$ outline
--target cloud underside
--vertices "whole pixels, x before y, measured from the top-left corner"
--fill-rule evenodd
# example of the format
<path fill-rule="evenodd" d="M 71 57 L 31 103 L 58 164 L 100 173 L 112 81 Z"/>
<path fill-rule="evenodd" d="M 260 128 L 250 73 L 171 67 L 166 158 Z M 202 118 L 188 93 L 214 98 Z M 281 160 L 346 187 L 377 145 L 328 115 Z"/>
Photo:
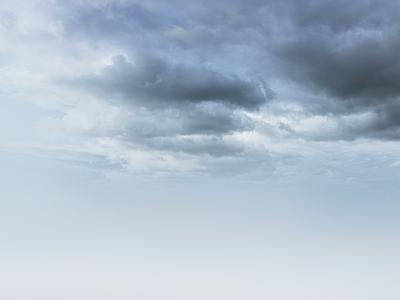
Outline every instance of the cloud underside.
<path fill-rule="evenodd" d="M 73 2 L 66 4 L 49 5 L 43 26 L 37 25 L 36 31 L 28 34 L 22 25 L 22 16 L 9 11 L 0 15 L 2 29 L 16 45 L 35 45 L 37 61 L 24 63 L 33 74 L 39 65 L 53 87 L 74 95 L 78 100 L 62 107 L 64 118 L 47 118 L 40 121 L 41 130 L 54 134 L 88 138 L 110 148 L 116 147 L 129 156 L 132 151 L 147 153 L 152 151 L 163 157 L 182 157 L 220 159 L 233 159 L 264 162 L 268 159 L 267 143 L 295 140 L 328 141 L 366 139 L 400 140 L 400 24 L 400 5 L 395 1 L 255 1 L 216 1 L 211 4 L 200 1 L 141 2 L 103 0 L 99 2 Z M 49 54 L 48 62 L 39 55 L 44 48 Z M 28 39 L 29 34 L 34 34 L 36 40 Z M 50 44 L 54 49 L 53 53 L 47 49 Z M 61 71 L 51 65 L 59 64 Z"/>
<path fill-rule="evenodd" d="M 107 97 L 117 96 L 123 101 L 153 109 L 162 109 L 202 103 L 217 103 L 227 107 L 234 107 L 246 109 L 256 109 L 266 102 L 266 96 L 259 84 L 243 80 L 235 75 L 226 75 L 220 72 L 206 69 L 196 65 L 192 66 L 181 65 L 169 66 L 164 60 L 146 57 L 138 57 L 135 64 L 127 62 L 123 55 L 113 57 L 111 65 L 100 70 L 100 75 L 75 79 L 72 84 L 82 86 Z"/>

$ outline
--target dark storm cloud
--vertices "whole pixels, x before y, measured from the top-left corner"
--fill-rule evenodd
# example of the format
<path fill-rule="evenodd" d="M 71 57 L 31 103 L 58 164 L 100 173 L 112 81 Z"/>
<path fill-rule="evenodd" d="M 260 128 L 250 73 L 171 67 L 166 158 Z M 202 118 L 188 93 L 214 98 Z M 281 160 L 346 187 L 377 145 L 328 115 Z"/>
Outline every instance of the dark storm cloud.
<path fill-rule="evenodd" d="M 364 27 L 366 26 L 373 27 L 377 26 L 382 21 L 381 6 L 385 1 L 351 1 L 351 2 L 342 0 L 332 1 L 312 1 L 300 0 L 298 1 L 293 1 L 293 10 L 290 11 L 294 25 L 299 28 L 324 27 L 334 32 L 338 32 L 350 29 L 360 25 Z"/>
<path fill-rule="evenodd" d="M 91 136 L 117 139 L 127 149 L 141 149 L 145 151 L 161 151 L 167 153 L 179 153 L 193 157 L 207 157 L 211 158 L 234 157 L 243 162 L 247 160 L 246 153 L 250 150 L 234 136 L 238 133 L 255 129 L 252 120 L 243 113 L 247 111 L 256 112 L 271 99 L 273 94 L 262 77 L 247 72 L 242 68 L 243 56 L 235 58 L 230 56 L 232 44 L 241 45 L 237 30 L 228 26 L 229 16 L 220 4 L 205 5 L 196 1 L 191 4 L 174 2 L 152 4 L 100 5 L 92 9 L 88 6 L 79 8 L 73 18 L 67 17 L 63 22 L 66 38 L 74 43 L 88 42 L 95 47 L 103 45 L 114 45 L 122 55 L 114 56 L 110 64 L 100 69 L 97 74 L 81 76 L 60 77 L 55 81 L 75 89 L 79 89 L 122 109 L 132 112 L 129 117 L 120 122 L 118 126 L 95 131 Z"/>
<path fill-rule="evenodd" d="M 193 65 L 171 64 L 161 59 L 149 57 L 139 57 L 135 63 L 129 63 L 123 55 L 113 57 L 113 64 L 103 68 L 98 76 L 85 77 L 72 80 L 73 84 L 101 94 L 111 96 L 115 95 L 122 96 L 125 101 L 138 105 L 153 108 L 175 107 L 180 105 L 195 104 L 206 102 L 214 102 L 234 107 L 240 107 L 246 109 L 256 109 L 266 102 L 269 91 L 259 84 L 242 79 L 235 75 L 227 74 L 204 67 Z"/>
<path fill-rule="evenodd" d="M 242 114 L 242 110 L 256 110 L 268 100 L 268 88 L 260 84 L 253 83 L 242 79 L 235 75 L 227 75 L 221 72 L 193 65 L 172 64 L 158 58 L 144 56 L 140 56 L 135 63 L 129 63 L 123 55 L 112 58 L 113 64 L 103 68 L 98 76 L 92 76 L 72 79 L 66 81 L 68 85 L 82 88 L 114 104 L 136 111 L 133 115 L 131 120 L 126 121 L 120 131 L 119 139 L 128 145 L 132 143 L 148 149 L 187 153 L 191 155 L 207 155 L 214 157 L 240 155 L 244 150 L 242 145 L 227 143 L 222 137 L 233 133 L 252 130 L 254 126 L 249 118 Z M 116 131 L 101 134 L 115 136 Z"/>
<path fill-rule="evenodd" d="M 354 137 L 360 136 L 364 136 L 372 138 L 384 139 L 389 140 L 396 139 L 400 139 L 400 101 L 390 101 L 389 103 L 385 103 L 375 108 L 373 112 L 372 118 L 362 126 L 354 126 L 348 130 Z"/>
<path fill-rule="evenodd" d="M 319 1 L 315 2 L 303 1 L 296 5 L 292 17 L 292 30 L 283 42 L 278 43 L 276 51 L 277 56 L 286 64 L 288 75 L 297 80 L 326 92 L 339 99 L 343 99 L 358 105 L 374 105 L 392 97 L 400 96 L 400 87 L 398 83 L 400 79 L 400 58 L 398 54 L 400 49 L 399 37 L 400 33 L 397 19 L 392 18 L 395 11 L 399 17 L 399 6 L 394 2 L 384 1 L 379 6 L 377 2 L 371 1 L 358 2 L 332 1 L 327 2 Z"/>
<path fill-rule="evenodd" d="M 353 40 L 350 45 L 342 49 L 342 45 L 332 43 L 326 36 L 304 36 L 284 44 L 279 50 L 279 56 L 290 63 L 289 67 L 296 76 L 295 80 L 301 80 L 305 84 L 309 84 L 336 97 L 363 105 L 368 105 L 378 103 L 390 97 L 396 97 L 400 95 L 400 87 L 398 83 L 400 79 L 400 59 L 398 55 L 400 48 L 398 42 L 376 40 L 372 37 L 359 37 L 361 40 Z"/>
<path fill-rule="evenodd" d="M 310 114 L 318 114 L 342 117 L 349 115 L 369 113 L 371 118 L 363 122 L 355 122 L 346 121 L 346 125 L 338 127 L 338 132 L 330 137 L 334 139 L 338 138 L 353 139 L 359 137 L 386 139 L 399 139 L 398 131 L 400 127 L 398 106 L 400 94 L 400 34 L 400 4 L 395 1 L 287 1 L 279 7 L 276 6 L 277 11 L 282 9 L 284 18 L 277 21 L 287 25 L 275 31 L 275 36 L 280 34 L 282 38 L 277 38 L 268 46 L 278 59 L 276 67 L 279 75 L 296 82 L 314 93 L 321 95 L 321 100 L 311 108 L 306 101 L 305 107 Z"/>
<path fill-rule="evenodd" d="M 293 81 L 315 95 L 321 95 L 318 100 L 299 99 L 295 104 L 304 108 L 306 115 L 327 115 L 338 118 L 370 112 L 374 117 L 361 124 L 356 122 L 338 127 L 341 131 L 331 135 L 332 139 L 342 138 L 351 139 L 359 137 L 382 138 L 397 138 L 395 132 L 399 126 L 396 107 L 400 93 L 400 25 L 400 5 L 395 1 L 311 1 L 305 0 L 267 1 L 236 1 L 225 2 L 183 1 L 121 3 L 109 3 L 95 5 L 69 6 L 72 18 L 65 14 L 63 21 L 66 37 L 73 42 L 89 41 L 94 45 L 115 45 L 124 55 L 114 57 L 112 64 L 101 69 L 99 74 L 80 77 L 67 81 L 99 97 L 113 99 L 114 103 L 144 107 L 154 112 L 160 110 L 174 109 L 176 116 L 171 118 L 178 125 L 168 133 L 160 129 L 144 130 L 144 134 L 172 134 L 173 130 L 178 134 L 221 134 L 252 129 L 255 125 L 236 116 L 233 111 L 256 111 L 269 105 L 273 93 L 264 82 L 275 79 Z M 216 103 L 226 110 L 215 113 L 199 108 L 203 103 Z M 290 128 L 291 136 L 296 136 L 296 128 Z M 128 61 L 125 57 L 132 58 L 133 62 Z"/>

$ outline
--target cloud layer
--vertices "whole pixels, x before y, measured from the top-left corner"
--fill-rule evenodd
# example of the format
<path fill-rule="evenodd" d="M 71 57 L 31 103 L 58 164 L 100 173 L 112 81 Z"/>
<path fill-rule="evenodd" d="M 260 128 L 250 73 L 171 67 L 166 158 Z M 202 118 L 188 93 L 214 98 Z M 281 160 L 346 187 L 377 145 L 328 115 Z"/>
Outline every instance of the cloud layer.
<path fill-rule="evenodd" d="M 84 139 L 87 151 L 106 156 L 128 166 L 134 161 L 156 161 L 167 169 L 176 168 L 206 170 L 218 165 L 237 164 L 270 163 L 274 155 L 282 154 L 280 143 L 294 145 L 299 141 L 329 141 L 367 139 L 397 141 L 400 137 L 400 60 L 398 53 L 400 49 L 399 4 L 395 1 L 269 1 L 216 1 L 212 3 L 197 1 L 186 2 L 178 1 L 109 1 L 33 2 L 26 8 L 20 8 L 19 2 L 2 4 L 0 16 L 2 46 L 0 61 L 9 91 L 23 89 L 30 95 L 31 101 L 41 106 L 58 110 L 64 116 L 44 118 L 38 122 L 41 135 L 73 139 Z M 147 158 L 137 159 L 138 153 Z"/>

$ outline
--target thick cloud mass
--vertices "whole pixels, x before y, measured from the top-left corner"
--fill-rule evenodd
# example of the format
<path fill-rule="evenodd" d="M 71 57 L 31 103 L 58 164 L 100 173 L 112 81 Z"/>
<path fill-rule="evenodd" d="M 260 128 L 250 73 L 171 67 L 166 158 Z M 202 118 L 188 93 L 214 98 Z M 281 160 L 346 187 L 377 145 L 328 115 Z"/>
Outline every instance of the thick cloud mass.
<path fill-rule="evenodd" d="M 346 138 L 369 137 L 387 139 L 398 139 L 398 119 L 397 108 L 400 102 L 400 90 L 399 86 L 400 78 L 400 67 L 399 46 L 400 28 L 397 22 L 400 10 L 398 3 L 391 1 L 378 2 L 372 1 L 363 1 L 349 2 L 341 1 L 329 2 L 319 1 L 315 2 L 305 1 L 299 1 L 288 14 L 291 25 L 285 31 L 286 38 L 273 45 L 274 52 L 281 62 L 282 70 L 285 77 L 289 78 L 321 95 L 325 94 L 330 97 L 330 101 L 323 100 L 318 102 L 319 109 L 313 112 L 318 114 L 336 116 L 340 119 L 336 137 Z M 360 123 L 353 119 L 346 118 L 346 114 L 364 114 L 369 111 L 371 118 Z M 332 110 L 331 100 L 336 102 L 336 109 Z"/>
<path fill-rule="evenodd" d="M 381 8 L 374 12 L 375 7 L 369 7 L 370 11 L 365 12 L 363 19 L 355 13 L 349 15 L 347 8 L 354 10 L 354 4 L 337 3 L 341 10 L 331 3 L 321 7 L 314 13 L 315 8 L 309 8 L 308 16 L 303 16 L 304 20 L 294 19 L 294 26 L 299 24 L 300 28 L 294 30 L 293 35 L 285 42 L 281 43 L 276 53 L 303 79 L 304 83 L 309 82 L 337 97 L 352 100 L 364 99 L 356 103 L 366 105 L 384 100 L 390 97 L 396 97 L 400 95 L 400 89 L 398 83 L 400 76 L 400 60 L 398 55 L 400 31 L 396 24 L 385 22 L 391 6 L 386 4 L 386 9 Z M 328 12 L 334 16 L 327 17 Z M 303 7 L 298 13 L 302 13 Z"/>
<path fill-rule="evenodd" d="M 115 152 L 121 151 L 120 158 L 128 162 L 138 151 L 152 157 L 151 153 L 172 164 L 184 156 L 200 169 L 216 162 L 207 159 L 239 159 L 241 163 L 268 160 L 268 149 L 282 149 L 281 143 L 296 143 L 300 141 L 332 141 L 361 139 L 400 140 L 400 55 L 400 5 L 395 1 L 296 1 L 292 0 L 278 1 L 124 1 L 103 0 L 50 3 L 32 2 L 30 9 L 18 10 L 18 3 L 3 5 L 0 17 L 2 45 L 1 59 L 11 95 L 15 85 L 34 92 L 33 102 L 59 110 L 64 116 L 44 118 L 39 123 L 42 135 L 88 140 L 98 147 L 95 154 L 114 156 Z"/>
<path fill-rule="evenodd" d="M 243 80 L 234 75 L 229 76 L 222 73 L 199 66 L 189 66 L 183 65 L 171 66 L 166 62 L 159 59 L 139 57 L 135 64 L 128 63 L 123 55 L 113 57 L 111 66 L 104 67 L 100 72 L 100 76 L 77 79 L 74 84 L 84 84 L 87 88 L 111 95 L 115 94 L 123 97 L 128 101 L 145 106 L 166 108 L 164 107 L 207 102 L 215 102 L 230 106 L 235 106 L 247 109 L 256 109 L 266 102 L 266 96 L 263 92 L 260 85 Z"/>
<path fill-rule="evenodd" d="M 152 151 L 180 152 L 196 156 L 208 155 L 212 157 L 233 156 L 242 156 L 245 147 L 235 142 L 228 142 L 225 138 L 241 132 L 254 130 L 254 126 L 251 121 L 243 112 L 247 110 L 252 111 L 258 110 L 271 96 L 268 88 L 260 84 L 241 79 L 236 75 L 229 75 L 200 66 L 179 64 L 173 65 L 159 58 L 140 56 L 132 63 L 127 61 L 126 57 L 122 55 L 112 57 L 112 63 L 102 68 L 98 75 L 94 75 L 58 80 L 63 84 L 74 88 L 79 87 L 84 91 L 90 93 L 112 105 L 122 108 L 131 112 L 125 123 L 117 130 L 120 134 L 117 138 L 124 143 L 127 148 L 143 148 Z M 101 137 L 105 135 L 110 138 L 116 138 L 116 131 L 112 130 L 107 133 L 103 132 L 94 134 Z"/>

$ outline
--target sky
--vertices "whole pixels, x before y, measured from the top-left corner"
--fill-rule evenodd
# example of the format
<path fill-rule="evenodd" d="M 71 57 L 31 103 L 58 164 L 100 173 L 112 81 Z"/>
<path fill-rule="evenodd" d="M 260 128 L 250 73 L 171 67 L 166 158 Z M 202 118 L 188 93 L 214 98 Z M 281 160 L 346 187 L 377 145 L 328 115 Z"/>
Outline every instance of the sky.
<path fill-rule="evenodd" d="M 310 300 L 399 299 L 400 263 L 400 184 L 400 5 L 398 1 L 244 0 L 136 0 L 3 0 L 0 5 L 0 298 L 7 300 L 109 300 L 224 300 L 305 299 Z"/>

